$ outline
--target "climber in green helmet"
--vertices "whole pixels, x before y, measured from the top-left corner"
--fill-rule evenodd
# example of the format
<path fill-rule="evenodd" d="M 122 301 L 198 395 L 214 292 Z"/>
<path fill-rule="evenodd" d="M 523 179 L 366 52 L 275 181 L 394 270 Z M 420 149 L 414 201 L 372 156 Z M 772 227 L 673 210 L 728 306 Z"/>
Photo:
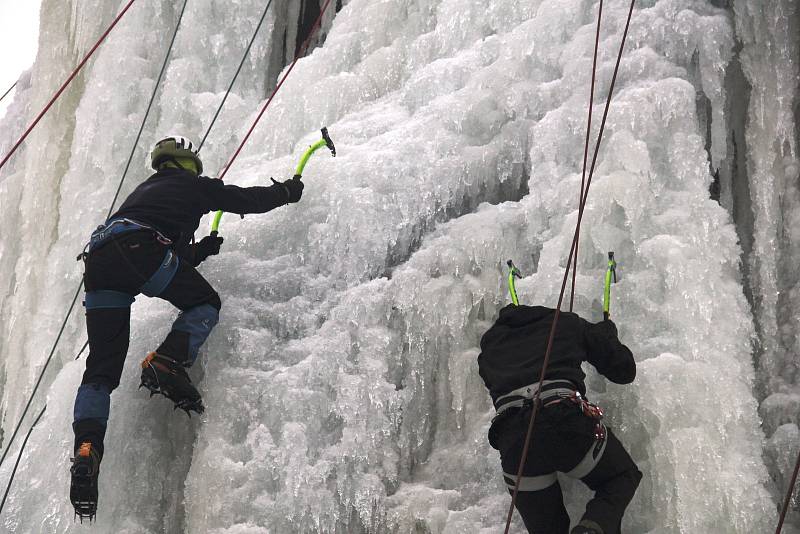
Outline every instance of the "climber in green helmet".
<path fill-rule="evenodd" d="M 185 370 L 195 363 L 200 348 L 217 322 L 221 303 L 219 295 L 195 268 L 208 257 L 219 253 L 223 239 L 214 233 L 194 244 L 194 235 L 204 214 L 218 210 L 234 213 L 262 213 L 300 200 L 304 186 L 299 176 L 267 186 L 239 187 L 203 176 L 203 163 L 190 141 L 182 136 L 170 136 L 156 142 L 151 154 L 151 163 L 155 173 L 137 187 L 110 218 L 93 232 L 86 250 L 81 256 L 85 263 L 86 319 L 90 350 L 83 379 L 76 395 L 73 428 L 75 435 L 70 496 L 77 516 L 93 519 L 97 508 L 97 479 L 110 407 L 110 393 L 118 386 L 129 344 L 131 303 L 138 294 L 164 299 L 178 308 L 180 312 L 165 340 L 142 361 L 141 384 L 153 394 L 162 394 L 188 413 L 192 411 L 202 414 L 204 407 L 200 395 Z"/>

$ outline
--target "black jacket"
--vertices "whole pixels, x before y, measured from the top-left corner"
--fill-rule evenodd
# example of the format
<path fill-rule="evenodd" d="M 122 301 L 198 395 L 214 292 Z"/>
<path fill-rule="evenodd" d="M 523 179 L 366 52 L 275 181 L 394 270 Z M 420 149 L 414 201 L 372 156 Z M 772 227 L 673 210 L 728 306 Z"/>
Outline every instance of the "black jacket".
<path fill-rule="evenodd" d="M 499 397 L 523 386 L 538 382 L 541 371 L 555 309 L 537 306 L 510 305 L 500 310 L 499 318 L 480 340 L 481 352 L 478 358 L 479 372 L 494 401 Z M 561 312 L 555 334 L 545 380 L 564 379 L 572 381 L 582 394 L 586 393 L 581 362 L 587 361 L 612 382 L 626 384 L 634 380 L 637 371 L 631 351 L 619 341 L 614 323 L 609 321 L 592 324 L 571 312 Z"/>
<path fill-rule="evenodd" d="M 191 255 L 188 245 L 199 225 L 201 217 L 209 212 L 220 210 L 235 214 L 263 213 L 288 203 L 287 190 L 279 184 L 243 188 L 232 185 L 225 185 L 222 180 L 196 176 L 189 172 L 178 169 L 164 169 L 151 176 L 134 190 L 111 218 L 128 218 L 152 227 L 174 242 L 173 247 L 179 255 Z"/>

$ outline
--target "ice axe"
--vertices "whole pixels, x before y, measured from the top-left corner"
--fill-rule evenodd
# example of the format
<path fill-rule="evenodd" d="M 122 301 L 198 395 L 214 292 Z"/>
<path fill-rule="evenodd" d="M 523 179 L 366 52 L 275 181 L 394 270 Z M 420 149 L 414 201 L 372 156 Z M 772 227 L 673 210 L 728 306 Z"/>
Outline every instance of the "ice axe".
<path fill-rule="evenodd" d="M 511 296 L 512 302 L 515 306 L 519 306 L 519 302 L 515 286 L 515 278 L 522 278 L 521 272 L 519 270 L 513 263 L 513 261 L 509 259 L 507 262 L 509 268 L 508 279 L 508 283 L 509 291 Z"/>
<path fill-rule="evenodd" d="M 293 179 L 300 180 L 305 166 L 312 155 L 320 148 L 324 146 L 328 148 L 331 152 L 332 157 L 336 157 L 336 151 L 335 146 L 328 132 L 327 127 L 322 127 L 321 132 L 322 138 L 307 149 L 302 156 L 300 161 L 296 167 Z M 218 210 L 214 217 L 211 228 L 211 236 L 217 236 L 219 226 L 223 212 Z"/>
<path fill-rule="evenodd" d="M 605 277 L 603 301 L 603 314 L 604 320 L 608 320 L 610 317 L 611 284 L 617 282 L 616 267 L 616 262 L 614 258 L 614 252 L 610 251 L 608 254 L 608 262 Z"/>
<path fill-rule="evenodd" d="M 327 128 L 323 127 L 321 131 L 322 138 L 307 149 L 303 155 L 295 170 L 294 179 L 298 180 L 301 179 L 304 168 L 313 153 L 321 147 L 326 146 L 331 152 L 332 157 L 336 157 L 336 150 L 333 142 L 329 135 Z"/>

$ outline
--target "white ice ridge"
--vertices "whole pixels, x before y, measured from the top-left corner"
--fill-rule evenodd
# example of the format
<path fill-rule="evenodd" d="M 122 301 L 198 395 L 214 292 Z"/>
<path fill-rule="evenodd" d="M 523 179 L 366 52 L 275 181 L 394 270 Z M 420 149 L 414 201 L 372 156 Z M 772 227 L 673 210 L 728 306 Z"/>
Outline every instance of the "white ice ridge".
<path fill-rule="evenodd" d="M 208 409 L 203 418 L 188 420 L 164 401 L 137 390 L 140 357 L 159 344 L 175 314 L 169 305 L 140 297 L 133 308 L 131 348 L 121 387 L 115 392 L 101 476 L 98 522 L 93 528 L 74 524 L 67 495 L 72 403 L 85 361 L 70 361 L 85 338 L 80 313 L 71 323 L 47 392 L 48 410 L 31 437 L 1 522 L 9 532 L 225 533 L 495 533 L 501 531 L 509 501 L 500 476 L 498 455 L 485 441 L 492 408 L 477 371 L 478 340 L 506 301 L 502 265 L 511 257 L 528 277 L 518 284 L 522 302 L 555 305 L 575 224 L 597 3 L 589 0 L 350 0 L 334 18 L 323 46 L 298 63 L 226 181 L 251 186 L 289 175 L 299 155 L 327 124 L 340 152 L 336 160 L 320 153 L 307 165 L 303 201 L 265 215 L 223 218 L 224 251 L 201 268 L 223 297 L 221 321 L 193 371 Z M 633 386 L 609 386 L 590 373 L 590 395 L 609 413 L 609 421 L 645 474 L 624 522 L 625 533 L 769 533 L 775 519 L 753 393 L 752 322 L 740 281 L 736 235 L 727 213 L 708 197 L 708 159 L 695 111 L 695 94 L 702 88 L 716 109 L 724 109 L 723 72 L 734 48 L 731 14 L 702 0 L 651 0 L 636 8 L 584 221 L 575 310 L 594 321 L 607 250 L 616 251 L 622 280 L 614 287 L 613 315 L 640 368 Z M 6 229 L 18 218 L 23 236 L 0 236 L 4 433 L 17 418 L 80 275 L 73 256 L 105 213 L 139 122 L 179 6 L 164 1 L 141 3 L 98 54 L 79 85 L 15 163 L 15 174 L 0 184 L 0 221 Z M 146 145 L 161 132 L 181 130 L 197 138 L 225 88 L 227 75 L 262 8 L 262 1 L 240 0 L 235 9 L 210 0 L 192 0 L 153 122 L 145 134 L 129 189 L 146 177 Z M 203 155 L 210 171 L 222 165 L 271 86 L 262 73 L 273 56 L 266 36 Z M 605 1 L 595 125 L 602 112 L 629 2 Z M 48 3 L 41 17 L 44 25 L 56 28 L 68 3 L 74 20 L 111 19 L 120 2 Z M 67 59 L 65 30 L 45 32 L 33 79 Z M 574 518 L 589 494 L 565 481 Z M 16 98 L 35 104 L 48 92 L 36 84 Z M 25 110 L 18 104 L 2 123 L 17 127 Z M 7 461 L 0 470 L 4 482 L 11 468 Z M 693 75 L 697 56 L 702 79 Z M 511 531 L 524 532 L 517 518 Z"/>

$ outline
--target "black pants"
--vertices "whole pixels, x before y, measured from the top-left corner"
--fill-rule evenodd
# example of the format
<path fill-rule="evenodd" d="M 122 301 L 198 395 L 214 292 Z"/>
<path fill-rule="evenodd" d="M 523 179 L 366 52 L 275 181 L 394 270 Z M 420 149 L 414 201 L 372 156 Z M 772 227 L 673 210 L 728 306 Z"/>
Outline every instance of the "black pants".
<path fill-rule="evenodd" d="M 516 507 L 530 533 L 541 534 L 568 534 L 570 521 L 563 503 L 562 493 L 554 473 L 561 472 L 580 479 L 596 493 L 588 503 L 582 519 L 593 522 L 602 528 L 604 534 L 619 534 L 623 515 L 637 488 L 642 475 L 624 447 L 607 427 L 605 441 L 595 438 L 595 420 L 584 415 L 578 405 L 567 402 L 542 409 L 538 412 L 516 502 Z M 521 457 L 532 408 L 517 409 L 496 421 L 490 432 L 491 444 L 500 451 L 502 466 L 507 484 L 512 492 Z"/>
<path fill-rule="evenodd" d="M 90 350 L 80 390 L 76 401 L 74 429 L 76 436 L 76 446 L 84 440 L 90 441 L 102 450 L 102 443 L 105 432 L 105 421 L 108 416 L 108 394 L 118 386 L 129 346 L 130 326 L 130 307 L 88 309 L 86 319 Z M 155 273 L 165 256 L 167 249 L 151 231 L 135 231 L 118 236 L 88 255 L 84 279 L 86 291 L 111 290 L 136 296 L 144 283 Z M 221 307 L 219 295 L 188 261 L 181 260 L 177 272 L 171 282 L 158 297 L 168 301 L 184 312 L 207 308 L 213 316 Z M 191 332 L 173 329 L 156 351 L 179 361 L 188 361 L 190 352 Z"/>

